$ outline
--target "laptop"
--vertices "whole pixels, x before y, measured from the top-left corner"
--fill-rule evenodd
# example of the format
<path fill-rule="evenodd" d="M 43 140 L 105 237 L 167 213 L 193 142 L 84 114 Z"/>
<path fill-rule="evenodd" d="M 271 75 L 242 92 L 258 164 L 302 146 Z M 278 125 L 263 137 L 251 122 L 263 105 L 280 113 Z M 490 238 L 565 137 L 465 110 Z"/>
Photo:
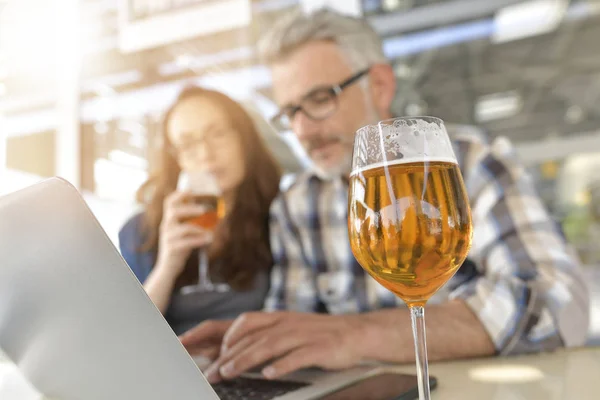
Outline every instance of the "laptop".
<path fill-rule="evenodd" d="M 204 377 L 193 358 L 187 352 L 99 224 L 76 189 L 61 178 L 52 178 L 33 186 L 0 198 L 0 348 L 16 365 L 33 386 L 48 398 L 63 400 L 160 400 L 175 398 L 179 400 L 218 399 L 238 400 L 247 399 L 275 399 L 282 400 L 315 399 L 382 372 L 382 367 L 364 366 L 335 373 L 325 373 L 319 370 L 303 370 L 277 381 L 268 381 L 251 374 L 235 380 L 211 386 Z"/>

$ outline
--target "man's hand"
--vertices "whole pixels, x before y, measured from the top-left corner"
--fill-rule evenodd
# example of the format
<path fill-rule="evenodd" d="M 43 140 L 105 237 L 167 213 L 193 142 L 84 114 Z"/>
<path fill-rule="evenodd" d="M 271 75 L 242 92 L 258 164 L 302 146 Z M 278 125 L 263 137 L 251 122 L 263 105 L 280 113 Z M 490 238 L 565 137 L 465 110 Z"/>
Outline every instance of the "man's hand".
<path fill-rule="evenodd" d="M 193 354 L 200 352 L 205 355 L 216 350 L 209 345 L 212 339 L 213 346 L 222 337 L 222 341 L 219 358 L 205 371 L 208 379 L 212 384 L 224 378 L 233 378 L 253 368 L 269 363 L 262 371 L 266 378 L 273 379 L 302 368 L 317 367 L 328 369 L 342 369 L 354 366 L 362 360 L 361 343 L 362 324 L 356 316 L 335 316 L 289 312 L 277 312 L 269 313 L 257 312 L 244 314 L 232 322 L 208 322 L 199 326 L 181 338 L 183 344 Z M 224 336 L 220 336 L 227 324 L 231 325 Z"/>
<path fill-rule="evenodd" d="M 202 356 L 214 361 L 218 358 L 224 337 L 228 329 L 230 328 L 234 321 L 232 320 L 221 321 L 211 320 L 202 323 L 180 336 L 181 343 L 185 346 L 189 353 L 195 356 Z"/>

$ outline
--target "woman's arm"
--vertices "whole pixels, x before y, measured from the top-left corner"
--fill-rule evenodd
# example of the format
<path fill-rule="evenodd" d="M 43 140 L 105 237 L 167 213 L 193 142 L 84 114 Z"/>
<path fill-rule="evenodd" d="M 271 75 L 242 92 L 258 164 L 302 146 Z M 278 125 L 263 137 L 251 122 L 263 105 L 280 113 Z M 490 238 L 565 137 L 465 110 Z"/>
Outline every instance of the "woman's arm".
<path fill-rule="evenodd" d="M 160 311 L 164 314 L 169 306 L 171 296 L 178 274 L 178 268 L 171 268 L 168 262 L 165 262 L 165 256 L 159 258 L 163 261 L 157 261 L 154 252 L 140 250 L 143 242 L 143 237 L 140 228 L 141 215 L 137 215 L 128 221 L 123 227 L 119 233 L 119 245 L 121 253 L 123 257 L 146 291 L 148 295 Z"/>
<path fill-rule="evenodd" d="M 177 270 L 169 267 L 163 262 L 159 261 L 152 270 L 144 284 L 144 288 L 150 298 L 159 310 L 164 314 L 169 306 L 176 280 L 179 274 Z"/>

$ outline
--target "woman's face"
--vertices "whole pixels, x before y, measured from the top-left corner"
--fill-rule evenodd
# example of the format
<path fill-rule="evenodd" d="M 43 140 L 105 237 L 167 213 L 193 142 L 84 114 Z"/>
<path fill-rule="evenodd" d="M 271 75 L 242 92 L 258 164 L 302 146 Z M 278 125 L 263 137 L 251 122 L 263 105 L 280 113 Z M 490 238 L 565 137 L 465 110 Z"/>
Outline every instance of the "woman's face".
<path fill-rule="evenodd" d="M 222 191 L 226 193 L 236 188 L 243 181 L 245 174 L 244 155 L 238 132 L 233 129 L 230 120 L 224 110 L 218 104 L 207 97 L 197 96 L 183 100 L 176 106 L 167 122 L 167 132 L 181 168 L 185 171 L 192 171 L 199 170 L 211 172 L 218 181 Z"/>

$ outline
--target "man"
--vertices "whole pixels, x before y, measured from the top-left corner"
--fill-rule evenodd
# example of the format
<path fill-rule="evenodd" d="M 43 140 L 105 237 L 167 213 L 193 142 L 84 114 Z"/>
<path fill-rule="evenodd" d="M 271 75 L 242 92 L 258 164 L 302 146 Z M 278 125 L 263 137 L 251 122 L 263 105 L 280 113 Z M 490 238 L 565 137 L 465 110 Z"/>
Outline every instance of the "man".
<path fill-rule="evenodd" d="M 300 368 L 315 366 L 330 369 L 349 368 L 366 359 L 400 363 L 414 361 L 413 341 L 408 308 L 398 306 L 395 297 L 368 277 L 352 257 L 347 236 L 347 185 L 354 132 L 361 126 L 392 117 L 390 110 L 395 91 L 394 72 L 384 56 L 380 39 L 364 21 L 323 10 L 308 16 L 298 13 L 280 21 L 261 42 L 261 55 L 272 71 L 274 96 L 282 111 L 274 120 L 292 129 L 314 163 L 314 168 L 298 177 L 293 185 L 277 199 L 272 208 L 272 244 L 275 260 L 271 291 L 266 303 L 267 313 L 249 313 L 233 321 L 210 321 L 199 326 L 180 338 L 189 351 L 217 358 L 206 372 L 212 382 L 236 376 L 260 365 L 266 378 L 275 378 Z M 470 197 L 474 227 L 473 243 L 469 258 L 456 275 L 427 306 L 427 342 L 430 360 L 437 360 L 528 352 L 583 344 L 588 321 L 588 297 L 577 263 L 568 253 L 563 239 L 535 194 L 523 167 L 519 164 L 508 141 L 499 139 L 488 145 L 482 136 L 462 129 L 453 134 L 455 150 Z"/>

